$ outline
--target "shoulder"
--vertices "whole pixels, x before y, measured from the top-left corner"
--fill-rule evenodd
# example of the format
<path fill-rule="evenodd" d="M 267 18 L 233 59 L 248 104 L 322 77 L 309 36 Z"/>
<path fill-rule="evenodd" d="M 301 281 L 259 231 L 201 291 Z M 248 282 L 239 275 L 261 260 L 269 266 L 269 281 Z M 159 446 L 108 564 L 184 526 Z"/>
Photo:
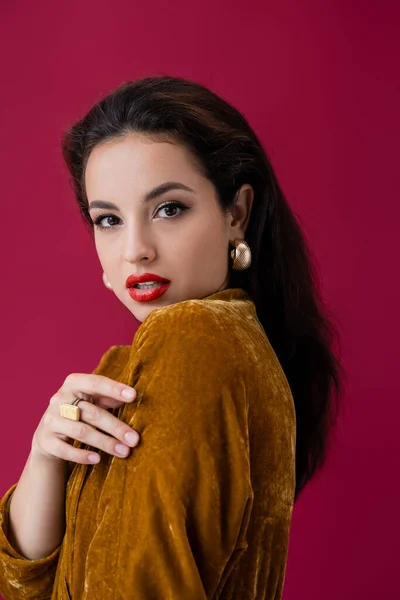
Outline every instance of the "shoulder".
<path fill-rule="evenodd" d="M 182 354 L 195 344 L 198 349 L 207 347 L 208 351 L 202 358 L 206 359 L 209 354 L 213 342 L 218 343 L 220 350 L 225 344 L 227 328 L 223 326 L 220 311 L 218 315 L 213 311 L 208 302 L 200 299 L 192 299 L 177 303 L 153 310 L 139 327 L 135 335 L 131 346 L 123 345 L 112 345 L 102 356 L 93 374 L 104 374 L 114 379 L 123 371 L 132 358 L 138 358 L 138 354 L 142 355 L 150 355 L 155 358 L 161 348 L 170 355 L 175 350 Z"/>
<path fill-rule="evenodd" d="M 229 303 L 223 302 L 218 303 L 218 307 L 213 303 L 199 299 L 191 299 L 154 310 L 142 324 L 137 333 L 137 340 L 140 345 L 150 338 L 159 342 L 165 342 L 179 339 L 185 346 L 189 342 L 188 335 L 192 334 L 196 336 L 196 343 L 208 340 L 211 345 L 214 341 L 222 344 L 229 342 L 229 325 L 234 317 L 229 309 Z"/>
<path fill-rule="evenodd" d="M 139 364 L 160 371 L 164 369 L 172 369 L 183 374 L 186 380 L 192 376 L 197 377 L 224 377 L 232 380 L 234 371 L 238 377 L 242 372 L 242 365 L 239 358 L 240 353 L 235 352 L 232 342 L 232 332 L 229 326 L 229 317 L 223 318 L 210 307 L 210 303 L 198 299 L 185 301 L 154 310 L 143 323 L 135 338 L 134 345 L 131 357 L 134 364 L 132 368 Z"/>
<path fill-rule="evenodd" d="M 92 373 L 95 374 L 107 374 L 107 376 L 113 379 L 122 371 L 126 363 L 129 358 L 130 346 L 122 345 L 112 345 L 107 351 L 103 353 L 97 366 Z"/>
<path fill-rule="evenodd" d="M 135 388 L 138 395 L 135 404 L 123 408 L 128 423 L 135 415 L 140 425 L 151 423 L 152 429 L 157 428 L 159 437 L 165 429 L 165 422 L 177 434 L 179 439 L 190 431 L 192 437 L 194 430 L 202 431 L 201 440 L 210 426 L 210 419 L 216 423 L 223 413 L 226 424 L 237 418 L 242 428 L 246 430 L 247 409 L 246 376 L 241 355 L 232 347 L 229 329 L 209 307 L 207 303 L 200 300 L 191 300 L 154 310 L 143 322 L 139 336 L 135 337 L 134 348 L 122 377 L 123 381 Z"/>

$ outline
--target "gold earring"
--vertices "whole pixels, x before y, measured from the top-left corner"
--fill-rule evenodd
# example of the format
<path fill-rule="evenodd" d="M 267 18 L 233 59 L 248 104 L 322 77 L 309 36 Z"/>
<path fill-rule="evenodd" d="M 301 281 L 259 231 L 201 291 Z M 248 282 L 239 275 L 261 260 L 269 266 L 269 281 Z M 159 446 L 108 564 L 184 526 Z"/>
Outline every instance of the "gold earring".
<path fill-rule="evenodd" d="M 103 271 L 103 282 L 106 287 L 110 290 L 112 290 L 112 287 L 105 273 Z"/>
<path fill-rule="evenodd" d="M 247 241 L 237 238 L 232 242 L 235 247 L 231 252 L 231 256 L 233 260 L 232 268 L 241 271 L 246 269 L 250 266 L 251 262 L 251 251 Z"/>

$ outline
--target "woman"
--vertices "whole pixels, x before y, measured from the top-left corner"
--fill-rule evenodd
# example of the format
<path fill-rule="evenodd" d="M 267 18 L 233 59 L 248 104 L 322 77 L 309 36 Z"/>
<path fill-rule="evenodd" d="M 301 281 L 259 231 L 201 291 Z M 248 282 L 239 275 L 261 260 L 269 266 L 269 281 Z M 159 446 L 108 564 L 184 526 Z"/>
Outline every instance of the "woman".
<path fill-rule="evenodd" d="M 332 350 L 334 330 L 323 310 L 305 241 L 260 143 L 241 113 L 207 88 L 179 77 L 150 77 L 122 85 L 95 106 L 63 136 L 63 152 L 82 217 L 93 234 L 105 284 L 141 323 L 130 346 L 112 346 L 103 356 L 94 374 L 71 374 L 53 397 L 33 437 L 31 453 L 20 481 L 7 492 L 0 503 L 0 590 L 6 598 L 141 599 L 279 599 L 282 595 L 293 506 L 301 491 L 323 463 L 336 416 L 342 369 Z M 121 393 L 127 385 L 136 390 L 135 400 L 123 400 Z M 140 435 L 139 443 L 124 441 L 128 432 Z M 117 440 L 126 454 L 117 453 Z"/>

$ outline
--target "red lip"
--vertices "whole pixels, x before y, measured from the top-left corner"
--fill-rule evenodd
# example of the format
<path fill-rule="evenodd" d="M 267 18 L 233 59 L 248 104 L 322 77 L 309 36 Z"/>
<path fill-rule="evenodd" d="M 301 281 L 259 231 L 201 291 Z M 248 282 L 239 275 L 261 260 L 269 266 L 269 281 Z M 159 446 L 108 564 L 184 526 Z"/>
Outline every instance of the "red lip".
<path fill-rule="evenodd" d="M 127 278 L 126 283 L 127 288 L 133 287 L 134 284 L 148 282 L 152 281 L 157 282 L 163 282 L 170 283 L 170 281 L 155 274 L 147 273 L 139 275 L 131 275 Z"/>
<path fill-rule="evenodd" d="M 141 290 L 134 287 L 130 287 L 128 292 L 132 299 L 138 302 L 151 302 L 156 300 L 162 296 L 168 289 L 171 284 L 167 282 L 161 284 L 154 288 L 145 290 Z"/>

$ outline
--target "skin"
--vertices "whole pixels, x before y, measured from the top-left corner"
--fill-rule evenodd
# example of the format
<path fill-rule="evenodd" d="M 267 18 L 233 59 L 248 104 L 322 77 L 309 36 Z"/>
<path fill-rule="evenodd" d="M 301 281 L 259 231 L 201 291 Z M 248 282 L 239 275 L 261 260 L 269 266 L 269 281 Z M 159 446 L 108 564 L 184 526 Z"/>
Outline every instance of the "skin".
<path fill-rule="evenodd" d="M 235 213 L 223 214 L 218 204 L 215 188 L 210 181 L 199 173 L 188 150 L 176 142 L 154 142 L 143 134 L 131 133 L 122 138 L 96 146 L 88 159 L 85 175 L 86 192 L 89 204 L 95 200 L 109 201 L 117 205 L 118 209 L 88 208 L 92 222 L 100 215 L 108 215 L 100 222 L 107 230 L 94 229 L 95 245 L 100 262 L 116 296 L 141 323 L 154 309 L 190 299 L 200 299 L 229 287 L 230 242 L 237 238 L 244 239 L 254 195 L 252 187 L 245 183 L 238 192 Z M 127 277 L 132 274 L 147 273 L 157 274 L 170 280 L 171 284 L 166 293 L 157 300 L 145 303 L 136 301 L 131 298 L 125 284 Z M 141 204 L 142 195 L 166 181 L 180 182 L 193 189 L 194 193 L 181 190 L 171 190 L 145 204 Z M 175 206 L 158 208 L 167 201 L 178 201 L 189 208 L 186 212 Z"/>

